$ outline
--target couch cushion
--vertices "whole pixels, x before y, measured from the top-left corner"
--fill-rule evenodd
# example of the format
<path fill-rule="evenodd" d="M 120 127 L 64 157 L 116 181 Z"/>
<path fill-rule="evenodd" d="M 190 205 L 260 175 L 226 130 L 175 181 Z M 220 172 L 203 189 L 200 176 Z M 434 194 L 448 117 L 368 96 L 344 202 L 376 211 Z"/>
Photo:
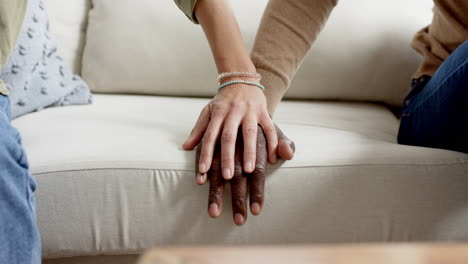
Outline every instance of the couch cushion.
<path fill-rule="evenodd" d="M 87 15 L 91 5 L 91 0 L 46 0 L 46 4 L 48 8 L 49 15 L 51 23 L 51 30 L 57 38 L 61 53 L 67 66 L 71 68 L 74 73 L 79 74 L 81 73 L 81 63 L 84 45 L 86 25 L 87 23 Z"/>
<path fill-rule="evenodd" d="M 89 83 L 93 92 L 168 95 L 197 96 L 213 96 L 216 92 L 216 69 L 206 40 L 200 26 L 194 25 L 179 11 L 173 1 L 140 0 L 137 4 L 130 0 L 100 0 L 94 2 L 90 15 L 86 46 L 83 61 L 83 76 Z M 285 98 L 316 99 L 335 99 L 365 101 L 382 101 L 392 105 L 401 105 L 404 96 L 408 90 L 411 76 L 418 66 L 419 58 L 410 47 L 410 40 L 416 31 L 430 23 L 432 2 L 423 0 L 409 1 L 403 0 L 393 1 L 382 8 L 382 3 L 372 0 L 339 1 L 323 32 L 307 57 L 287 93 Z M 251 47 L 267 0 L 236 0 L 231 2 L 240 24 L 243 35 L 249 47 Z"/>
<path fill-rule="evenodd" d="M 181 145 L 187 135 L 206 99 L 105 95 L 96 95 L 94 105 L 49 109 L 18 118 L 13 123 L 21 132 L 33 174 L 38 180 L 37 211 L 45 257 L 99 254 L 118 254 L 137 253 L 151 246 L 200 243 L 215 244 L 296 243 L 387 241 L 444 240 L 468 239 L 468 155 L 451 151 L 396 145 L 398 121 L 385 107 L 373 104 L 330 102 L 285 102 L 279 106 L 276 121 L 296 143 L 297 151 L 295 159 L 269 168 L 268 172 L 265 210 L 259 217 L 250 216 L 245 227 L 236 227 L 232 222 L 230 199 L 225 200 L 224 214 L 217 220 L 210 219 L 206 212 L 208 186 L 199 187 L 194 182 L 194 152 L 183 151 Z"/>

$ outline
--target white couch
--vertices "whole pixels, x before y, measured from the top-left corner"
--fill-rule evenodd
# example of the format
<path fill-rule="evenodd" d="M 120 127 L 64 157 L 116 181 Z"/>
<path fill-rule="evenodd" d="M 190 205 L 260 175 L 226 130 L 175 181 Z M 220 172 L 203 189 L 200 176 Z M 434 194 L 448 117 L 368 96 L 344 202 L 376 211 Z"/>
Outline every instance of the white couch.
<path fill-rule="evenodd" d="M 169 20 L 164 27 L 154 26 L 155 34 L 161 34 L 160 42 L 176 50 L 184 51 L 188 42 L 192 56 L 178 56 L 169 51 L 157 53 L 162 61 L 175 63 L 158 68 L 156 75 L 164 85 L 155 82 L 154 89 L 163 96 L 97 94 L 93 105 L 51 108 L 16 119 L 13 123 L 21 132 L 33 174 L 38 181 L 37 200 L 37 216 L 42 238 L 45 263 L 132 263 L 140 252 L 153 246 L 204 244 L 261 244 L 468 240 L 468 155 L 450 151 L 397 145 L 396 140 L 399 123 L 397 117 L 384 105 L 356 101 L 362 99 L 381 100 L 379 92 L 392 87 L 397 91 L 388 93 L 389 101 L 397 102 L 403 96 L 419 58 L 409 47 L 410 35 L 431 21 L 430 1 L 394 1 L 386 7 L 380 2 L 368 0 L 342 1 L 332 15 L 328 26 L 303 64 L 286 98 L 299 100 L 282 102 L 274 120 L 297 145 L 295 160 L 269 167 L 266 188 L 266 202 L 264 212 L 258 217 L 250 216 L 243 228 L 233 225 L 228 191 L 223 214 L 219 219 L 210 219 L 206 213 L 208 188 L 195 185 L 194 170 L 194 153 L 183 151 L 180 146 L 209 98 L 188 98 L 214 93 L 215 85 L 205 81 L 214 76 L 215 70 L 201 30 L 187 21 L 170 0 L 164 0 L 155 12 Z M 92 26 L 97 16 L 88 10 L 92 7 L 90 0 L 47 0 L 52 20 L 52 29 L 57 34 L 62 53 L 70 66 L 88 80 L 95 91 L 111 92 L 112 77 L 125 80 L 114 68 L 100 66 L 99 59 L 114 49 L 112 41 L 102 51 L 85 29 L 100 31 Z M 232 0 L 247 41 L 251 45 L 265 0 Z M 139 47 L 129 36 L 127 45 L 132 53 Z M 178 32 L 167 37 L 164 28 Z M 128 13 L 138 5 L 129 1 Z M 132 81 L 137 86 L 150 81 L 141 77 L 141 83 Z M 351 99 L 355 101 L 332 101 L 328 99 Z M 127 0 L 113 0 L 116 6 Z M 128 54 L 114 54 L 129 59 Z M 181 72 L 169 71 L 179 67 Z M 188 85 L 193 92 L 184 89 Z"/>

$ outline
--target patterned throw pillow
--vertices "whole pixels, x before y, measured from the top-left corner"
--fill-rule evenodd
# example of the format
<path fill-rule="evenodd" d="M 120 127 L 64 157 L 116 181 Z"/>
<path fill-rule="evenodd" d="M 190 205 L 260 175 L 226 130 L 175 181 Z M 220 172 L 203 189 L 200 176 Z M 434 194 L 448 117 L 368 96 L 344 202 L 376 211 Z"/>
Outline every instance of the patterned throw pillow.
<path fill-rule="evenodd" d="M 49 30 L 49 20 L 43 0 L 29 0 L 21 32 L 14 49 L 0 73 L 0 77 L 5 83 L 10 92 L 10 97 L 12 117 L 13 118 L 32 112 L 40 110 L 46 107 L 70 105 L 75 104 L 89 104 L 92 100 L 92 95 L 86 83 L 78 76 L 73 74 L 64 64 L 63 60 L 57 53 L 57 44 Z"/>

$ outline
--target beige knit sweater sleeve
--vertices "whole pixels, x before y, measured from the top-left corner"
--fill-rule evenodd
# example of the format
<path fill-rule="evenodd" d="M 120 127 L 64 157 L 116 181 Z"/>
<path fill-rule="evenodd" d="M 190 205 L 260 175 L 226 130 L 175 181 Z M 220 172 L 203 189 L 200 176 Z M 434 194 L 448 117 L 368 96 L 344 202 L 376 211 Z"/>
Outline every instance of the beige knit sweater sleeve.
<path fill-rule="evenodd" d="M 418 70 L 413 77 L 416 79 L 424 75 L 432 76 L 443 62 L 461 44 L 468 39 L 468 0 L 434 0 L 433 18 L 432 23 L 415 34 L 411 44 L 413 48 L 423 56 L 423 60 Z"/>
<path fill-rule="evenodd" d="M 300 64 L 325 24 L 331 12 L 336 5 L 338 0 L 270 0 L 265 11 L 257 34 L 251 57 L 259 73 L 263 76 L 262 83 L 266 88 L 266 94 L 269 112 L 272 116 L 276 107 L 279 102 L 280 102 Z"/>

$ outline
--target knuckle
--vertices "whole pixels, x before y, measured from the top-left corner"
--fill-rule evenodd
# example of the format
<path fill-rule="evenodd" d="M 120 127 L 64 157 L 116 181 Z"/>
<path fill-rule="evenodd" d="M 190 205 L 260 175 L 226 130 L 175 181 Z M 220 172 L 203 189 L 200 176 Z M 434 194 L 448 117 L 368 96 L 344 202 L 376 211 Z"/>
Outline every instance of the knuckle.
<path fill-rule="evenodd" d="M 206 131 L 204 137 L 205 142 L 203 143 L 206 143 L 208 141 L 214 141 L 216 136 L 214 132 L 210 130 L 211 131 Z"/>
<path fill-rule="evenodd" d="M 231 186 L 233 193 L 234 197 L 236 195 L 241 195 L 238 193 L 242 193 L 245 192 L 245 188 L 247 180 L 246 177 L 238 176 L 236 178 L 236 176 L 231 179 Z"/>
<path fill-rule="evenodd" d="M 236 178 L 243 178 L 245 177 L 241 177 L 243 173 L 243 169 L 241 165 L 236 164 L 234 167 L 234 179 L 239 180 Z"/>
<path fill-rule="evenodd" d="M 233 143 L 235 139 L 233 133 L 229 131 L 226 131 L 222 133 L 222 142 L 225 143 Z"/>
<path fill-rule="evenodd" d="M 235 101 L 231 103 L 231 109 L 234 110 L 244 109 L 246 106 L 247 105 L 243 102 L 239 101 Z"/>
<path fill-rule="evenodd" d="M 224 114 L 223 115 L 224 111 L 220 110 L 217 111 L 213 112 L 212 117 L 212 119 L 219 119 L 223 118 Z"/>
<path fill-rule="evenodd" d="M 254 173 L 258 176 L 264 175 L 262 176 L 264 176 L 266 172 L 266 168 L 264 164 L 257 164 L 255 167 Z"/>
<path fill-rule="evenodd" d="M 255 127 L 249 127 L 245 128 L 245 135 L 248 136 L 255 136 L 257 133 L 257 128 Z"/>
<path fill-rule="evenodd" d="M 263 135 L 262 137 L 257 137 L 257 147 L 260 149 L 266 149 L 266 144 L 267 146 L 266 139 Z"/>
<path fill-rule="evenodd" d="M 222 193 L 220 189 L 216 188 L 210 188 L 209 194 L 210 198 L 217 200 L 220 200 L 222 197 Z"/>
<path fill-rule="evenodd" d="M 239 210 L 239 211 L 243 212 L 245 211 L 246 203 L 246 198 L 244 196 L 240 195 L 235 195 L 234 194 L 232 204 L 233 202 L 233 207 Z"/>
<path fill-rule="evenodd" d="M 249 101 L 245 103 L 245 106 L 250 109 L 255 107 L 259 104 L 258 103 L 250 101 Z"/>
<path fill-rule="evenodd" d="M 221 159 L 221 163 L 226 165 L 227 164 L 231 164 L 229 163 L 233 162 L 233 157 L 230 155 L 223 155 Z"/>
<path fill-rule="evenodd" d="M 276 133 L 276 131 L 274 127 L 275 126 L 267 125 L 265 129 L 263 129 L 267 132 L 265 133 Z"/>
<path fill-rule="evenodd" d="M 242 168 L 240 165 L 240 173 L 235 175 L 234 176 L 231 180 L 231 184 L 233 184 L 235 188 L 237 188 L 238 191 L 245 187 L 246 186 L 247 178 L 242 172 Z"/>
<path fill-rule="evenodd" d="M 211 110 L 214 112 L 218 110 L 222 109 L 223 105 L 222 103 L 218 102 L 214 101 L 216 102 L 212 102 L 211 105 Z"/>

